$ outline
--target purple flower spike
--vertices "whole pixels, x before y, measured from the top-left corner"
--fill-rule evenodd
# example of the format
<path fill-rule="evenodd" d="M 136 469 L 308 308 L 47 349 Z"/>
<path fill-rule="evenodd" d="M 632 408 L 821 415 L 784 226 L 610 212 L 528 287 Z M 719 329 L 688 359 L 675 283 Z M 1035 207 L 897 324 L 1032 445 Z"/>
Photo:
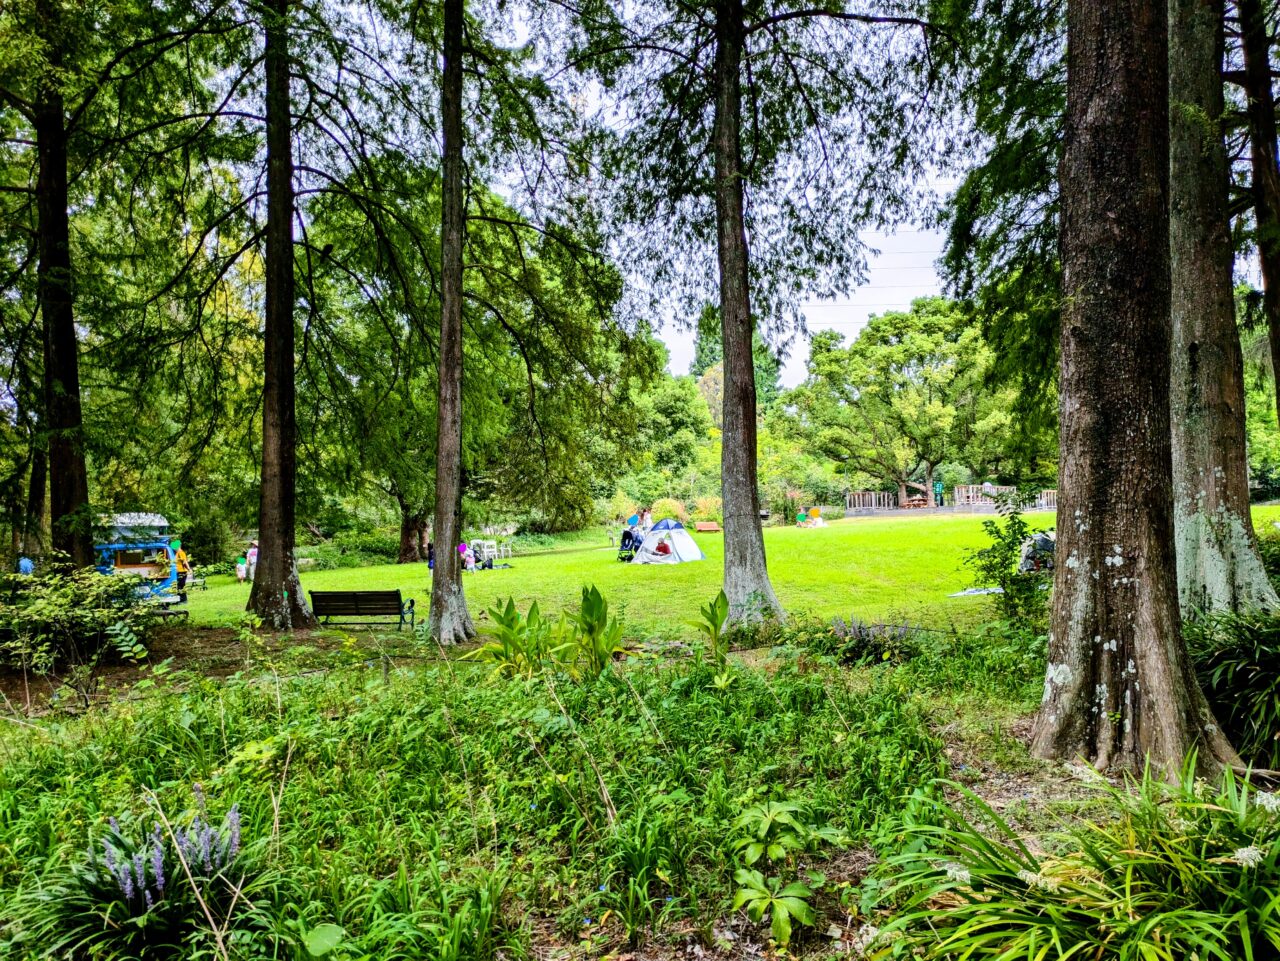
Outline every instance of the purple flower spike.
<path fill-rule="evenodd" d="M 228 860 L 234 859 L 239 850 L 241 838 L 241 822 L 237 803 L 231 809 L 227 817 L 227 824 L 230 834 L 228 849 Z"/>
<path fill-rule="evenodd" d="M 158 842 L 152 849 L 152 867 L 158 895 L 163 895 L 165 884 L 165 878 L 163 864 L 163 850 Z"/>
<path fill-rule="evenodd" d="M 132 863 L 137 885 L 139 891 L 146 889 L 145 859 L 141 850 L 135 853 Z"/>
<path fill-rule="evenodd" d="M 193 793 L 201 813 L 205 812 L 206 802 L 202 786 L 198 781 L 193 784 Z"/>
<path fill-rule="evenodd" d="M 113 816 L 109 818 L 109 824 L 113 832 L 118 834 L 120 831 L 120 827 L 117 819 Z"/>
<path fill-rule="evenodd" d="M 104 862 L 109 872 L 116 876 L 117 870 L 116 854 L 110 843 L 104 840 L 103 844 L 104 852 Z"/>
<path fill-rule="evenodd" d="M 148 911 L 152 909 L 154 902 L 150 890 L 143 888 L 146 907 Z"/>

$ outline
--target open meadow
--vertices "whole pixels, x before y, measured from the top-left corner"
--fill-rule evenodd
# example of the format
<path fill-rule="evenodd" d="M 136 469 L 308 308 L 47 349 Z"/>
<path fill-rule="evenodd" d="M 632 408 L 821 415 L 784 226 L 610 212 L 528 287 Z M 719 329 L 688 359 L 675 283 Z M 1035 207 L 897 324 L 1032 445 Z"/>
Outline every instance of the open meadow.
<path fill-rule="evenodd" d="M 990 607 L 982 597 L 951 598 L 947 595 L 973 585 L 973 575 L 962 564 L 969 551 L 985 544 L 981 515 L 907 515 L 838 520 L 823 528 L 772 527 L 764 530 L 771 578 L 779 598 L 790 613 L 916 623 L 942 628 L 987 617 Z M 707 560 L 688 564 L 648 566 L 619 563 L 602 533 L 598 548 L 511 558 L 509 570 L 480 571 L 464 576 L 468 603 L 477 618 L 497 601 L 512 597 L 522 609 L 535 600 L 546 613 L 577 604 L 582 586 L 596 585 L 633 630 L 659 636 L 686 635 L 701 606 L 718 593 L 723 576 L 722 534 L 694 534 Z M 400 589 L 404 598 L 415 598 L 420 613 L 425 614 L 429 598 L 429 573 L 425 565 L 394 565 L 303 572 L 304 590 Z M 242 620 L 249 589 L 228 577 L 213 577 L 207 590 L 190 592 L 191 624 L 228 627 Z M 1053 514 L 1027 515 L 1035 526 L 1052 527 Z"/>

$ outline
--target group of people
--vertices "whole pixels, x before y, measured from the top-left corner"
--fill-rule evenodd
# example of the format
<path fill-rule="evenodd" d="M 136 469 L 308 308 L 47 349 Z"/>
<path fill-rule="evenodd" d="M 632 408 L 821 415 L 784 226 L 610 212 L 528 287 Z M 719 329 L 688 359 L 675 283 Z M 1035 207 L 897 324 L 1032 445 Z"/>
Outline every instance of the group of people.
<path fill-rule="evenodd" d="M 256 570 L 259 549 L 257 540 L 252 540 L 246 553 L 238 557 L 236 564 L 236 574 L 238 583 L 242 584 L 253 581 Z"/>

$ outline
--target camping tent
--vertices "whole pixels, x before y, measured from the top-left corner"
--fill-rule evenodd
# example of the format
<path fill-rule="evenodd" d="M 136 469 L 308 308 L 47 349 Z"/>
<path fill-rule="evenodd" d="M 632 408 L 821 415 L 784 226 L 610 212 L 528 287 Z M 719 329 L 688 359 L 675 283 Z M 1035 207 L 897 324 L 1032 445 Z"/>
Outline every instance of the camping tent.
<path fill-rule="evenodd" d="M 632 563 L 643 564 L 670 564 L 701 560 L 706 559 L 704 554 L 680 522 L 668 519 L 664 519 L 657 522 L 646 535 L 643 544 L 636 553 Z M 657 549 L 659 544 L 664 541 L 670 546 L 670 553 L 659 553 Z"/>

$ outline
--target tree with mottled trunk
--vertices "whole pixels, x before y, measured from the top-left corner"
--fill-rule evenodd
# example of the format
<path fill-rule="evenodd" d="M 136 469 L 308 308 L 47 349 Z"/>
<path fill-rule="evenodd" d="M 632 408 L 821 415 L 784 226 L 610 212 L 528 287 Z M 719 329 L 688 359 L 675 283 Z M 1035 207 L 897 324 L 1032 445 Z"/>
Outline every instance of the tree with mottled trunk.
<path fill-rule="evenodd" d="M 461 577 L 461 558 L 458 549 L 461 527 L 462 380 L 463 370 L 462 334 L 463 258 L 465 219 L 462 173 L 462 96 L 463 0 L 444 0 L 443 49 L 443 76 L 441 106 L 443 141 L 441 258 L 441 322 L 439 344 L 436 481 L 434 518 L 436 551 L 428 631 L 441 644 L 453 644 L 476 635 L 466 604 Z"/>
<path fill-rule="evenodd" d="M 1061 424 L 1057 564 L 1044 698 L 1035 722 L 1032 750 L 1040 758 L 1084 759 L 1102 770 L 1141 770 L 1146 763 L 1172 775 L 1190 750 L 1199 749 L 1202 765 L 1238 761 L 1197 686 L 1182 636 L 1174 557 L 1169 401 L 1171 351 L 1168 194 L 1169 150 L 1167 0 L 1069 0 L 1067 114 L 1061 178 L 1064 297 L 1061 336 L 1060 410 Z"/>
<path fill-rule="evenodd" d="M 266 235 L 263 413 L 262 456 L 259 521 L 259 556 L 247 609 L 278 631 L 314 625 L 315 621 L 300 587 L 295 555 L 296 448 L 294 322 L 295 290 L 293 225 L 294 203 L 288 14 L 289 0 L 272 0 L 265 12 L 265 100 L 267 155 L 267 218 Z"/>
<path fill-rule="evenodd" d="M 742 0 L 718 0 L 715 9 L 715 112 L 713 134 L 715 166 L 715 198 L 724 373 L 722 471 L 724 519 L 724 589 L 730 605 L 730 620 L 744 621 L 782 612 L 768 576 L 760 518 L 757 479 L 757 420 L 753 341 L 755 330 L 750 304 L 748 252 L 744 218 L 740 133 L 741 92 L 740 85 L 741 58 L 746 36 Z"/>
<path fill-rule="evenodd" d="M 1228 211 L 1228 167 L 1223 128 L 1224 0 L 1169 0 L 1170 177 L 1170 250 L 1172 343 L 1171 398 L 1174 515 L 1179 596 L 1183 617 L 1207 610 L 1237 611 L 1279 603 L 1257 552 L 1249 509 L 1242 350 L 1236 325 L 1233 286 L 1233 249 Z"/>
<path fill-rule="evenodd" d="M 1246 97 L 1252 173 L 1252 193 L 1263 287 L 1263 303 L 1274 370 L 1280 371 L 1280 169 L 1278 165 L 1276 113 L 1270 58 L 1271 40 L 1267 29 L 1266 12 L 1262 0 L 1237 0 L 1243 62 L 1243 87 Z M 1280 412 L 1280 389 L 1276 393 L 1277 408 Z"/>
<path fill-rule="evenodd" d="M 68 135 L 64 100 L 60 87 L 62 31 L 58 4 L 52 0 L 39 0 L 35 10 L 39 36 L 46 47 L 49 70 L 40 85 L 34 107 L 33 125 L 35 134 L 38 170 L 36 191 L 38 244 L 37 293 L 43 328 L 44 360 L 43 374 L 45 411 L 42 422 L 46 435 L 50 484 L 51 548 L 67 555 L 75 566 L 89 566 L 93 560 L 91 524 L 80 393 L 77 338 L 73 308 L 73 288 L 69 238 Z"/>
<path fill-rule="evenodd" d="M 398 563 L 414 563 L 427 560 L 426 540 L 427 516 L 422 510 L 415 509 L 404 495 L 397 491 L 395 495 L 401 514 Z"/>

